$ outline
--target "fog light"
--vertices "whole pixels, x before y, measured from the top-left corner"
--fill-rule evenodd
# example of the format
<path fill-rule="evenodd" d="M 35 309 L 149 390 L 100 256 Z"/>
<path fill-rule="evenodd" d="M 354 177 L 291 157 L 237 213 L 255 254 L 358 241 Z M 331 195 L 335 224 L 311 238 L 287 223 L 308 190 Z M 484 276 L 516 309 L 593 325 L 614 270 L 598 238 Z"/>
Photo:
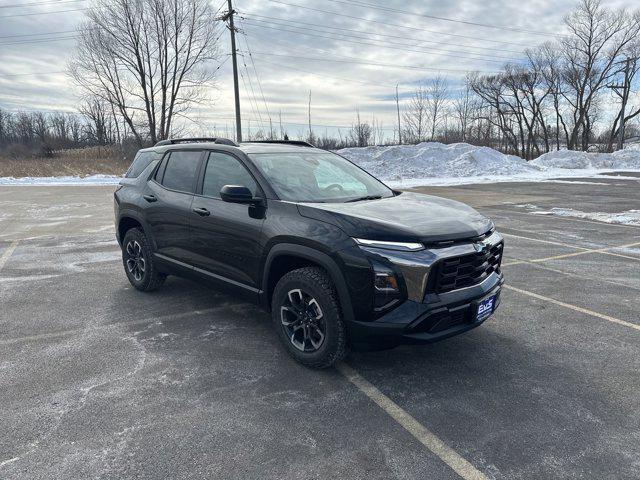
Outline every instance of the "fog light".
<path fill-rule="evenodd" d="M 384 292 L 399 292 L 398 281 L 394 274 L 390 272 L 375 272 L 375 281 L 374 285 L 377 291 Z"/>
<path fill-rule="evenodd" d="M 397 303 L 402 295 L 398 278 L 395 273 L 388 267 L 378 262 L 372 261 L 374 277 L 374 309 L 377 311 L 383 311 Z"/>

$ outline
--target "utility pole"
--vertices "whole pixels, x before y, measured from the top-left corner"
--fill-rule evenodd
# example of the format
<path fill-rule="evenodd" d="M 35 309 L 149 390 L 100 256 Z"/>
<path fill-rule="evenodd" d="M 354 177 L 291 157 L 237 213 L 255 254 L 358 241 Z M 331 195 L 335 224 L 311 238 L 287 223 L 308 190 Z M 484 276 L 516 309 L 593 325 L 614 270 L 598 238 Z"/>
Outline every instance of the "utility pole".
<path fill-rule="evenodd" d="M 309 143 L 313 143 L 313 134 L 311 120 L 311 90 L 309 90 L 308 107 L 308 115 L 309 135 Z"/>
<path fill-rule="evenodd" d="M 401 146 L 402 144 L 401 129 L 400 117 L 399 102 L 398 87 L 398 83 L 396 86 L 396 101 L 397 107 L 398 127 L 398 142 Z"/>
<path fill-rule="evenodd" d="M 228 0 L 228 12 L 222 19 L 229 22 L 228 26 L 231 36 L 232 59 L 234 82 L 235 105 L 236 127 L 236 137 L 238 143 L 242 142 L 241 111 L 240 110 L 240 99 L 238 77 L 237 55 L 235 37 L 236 29 L 234 25 L 234 16 L 235 12 L 232 6 L 232 0 Z"/>

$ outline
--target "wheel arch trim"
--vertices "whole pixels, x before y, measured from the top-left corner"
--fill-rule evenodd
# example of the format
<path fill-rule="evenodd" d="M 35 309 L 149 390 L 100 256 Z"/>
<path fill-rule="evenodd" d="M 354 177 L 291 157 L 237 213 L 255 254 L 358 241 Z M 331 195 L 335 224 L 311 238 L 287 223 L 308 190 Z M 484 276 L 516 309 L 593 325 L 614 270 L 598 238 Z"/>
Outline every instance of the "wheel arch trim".
<path fill-rule="evenodd" d="M 120 236 L 120 225 L 123 219 L 127 218 L 131 218 L 137 222 L 141 225 L 144 233 L 147 238 L 150 242 L 154 251 L 156 250 L 156 244 L 148 224 L 140 214 L 134 210 L 130 209 L 123 209 L 119 214 L 117 219 L 116 228 L 116 237 L 121 247 L 123 242 L 125 238 Z"/>
<path fill-rule="evenodd" d="M 354 321 L 354 315 L 351 299 L 347 285 L 341 270 L 335 260 L 327 254 L 303 245 L 288 243 L 279 243 L 272 247 L 268 253 L 262 275 L 262 282 L 261 303 L 267 308 L 270 304 L 268 283 L 271 270 L 274 260 L 282 256 L 292 256 L 313 262 L 326 270 L 329 274 L 335 286 L 340 302 L 343 315 L 347 321 Z"/>

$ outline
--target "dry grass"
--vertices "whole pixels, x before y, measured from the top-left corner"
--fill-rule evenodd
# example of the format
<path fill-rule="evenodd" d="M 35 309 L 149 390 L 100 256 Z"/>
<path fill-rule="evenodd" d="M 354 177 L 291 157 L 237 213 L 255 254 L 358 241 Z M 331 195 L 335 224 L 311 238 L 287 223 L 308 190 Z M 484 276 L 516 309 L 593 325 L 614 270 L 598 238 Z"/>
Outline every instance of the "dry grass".
<path fill-rule="evenodd" d="M 126 159 L 120 149 L 112 147 L 90 147 L 86 148 L 55 151 L 53 157 L 46 157 L 23 155 L 9 155 L 0 151 L 0 177 L 28 177 L 61 176 L 71 175 L 76 176 L 84 176 L 96 174 L 121 175 L 126 171 L 132 160 L 132 156 Z"/>

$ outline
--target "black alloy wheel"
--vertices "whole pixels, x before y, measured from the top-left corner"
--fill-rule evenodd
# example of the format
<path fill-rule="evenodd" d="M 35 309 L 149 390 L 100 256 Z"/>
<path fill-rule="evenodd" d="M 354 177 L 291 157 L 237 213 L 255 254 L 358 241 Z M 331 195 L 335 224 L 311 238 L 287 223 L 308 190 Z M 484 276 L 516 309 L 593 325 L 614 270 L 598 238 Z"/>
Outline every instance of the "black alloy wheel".
<path fill-rule="evenodd" d="M 281 323 L 286 335 L 290 340 L 292 345 L 299 350 L 303 352 L 312 352 L 316 351 L 321 347 L 326 335 L 326 326 L 322 310 L 316 299 L 308 293 L 304 292 L 300 289 L 292 289 L 287 294 L 287 299 L 285 303 L 280 309 Z"/>

